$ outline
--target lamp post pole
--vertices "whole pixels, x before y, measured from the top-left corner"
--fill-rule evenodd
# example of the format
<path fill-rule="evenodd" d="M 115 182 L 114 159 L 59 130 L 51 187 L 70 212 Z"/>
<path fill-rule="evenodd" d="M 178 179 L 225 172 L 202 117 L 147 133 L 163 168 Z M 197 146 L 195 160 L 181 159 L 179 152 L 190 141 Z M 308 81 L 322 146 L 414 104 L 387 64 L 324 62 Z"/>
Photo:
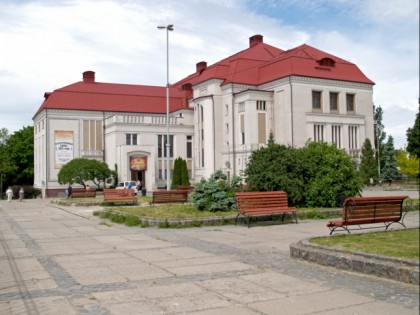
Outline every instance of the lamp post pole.
<path fill-rule="evenodd" d="M 169 130 L 169 114 L 170 110 L 169 101 L 169 50 L 169 31 L 173 31 L 174 29 L 172 24 L 165 26 L 158 26 L 158 29 L 166 29 L 166 41 L 167 69 L 167 73 L 166 96 L 166 121 L 167 129 L 166 144 L 165 142 L 166 148 L 166 164 L 167 173 L 166 171 L 167 184 L 166 186 L 167 190 L 170 190 L 170 176 L 171 178 L 170 169 L 170 149 L 171 143 L 170 145 Z"/>
<path fill-rule="evenodd" d="M 378 182 L 379 186 L 381 184 L 380 173 L 380 150 L 379 133 L 379 129 L 377 124 L 375 124 L 375 128 L 377 141 L 377 157 L 378 163 L 377 161 L 378 167 Z"/>

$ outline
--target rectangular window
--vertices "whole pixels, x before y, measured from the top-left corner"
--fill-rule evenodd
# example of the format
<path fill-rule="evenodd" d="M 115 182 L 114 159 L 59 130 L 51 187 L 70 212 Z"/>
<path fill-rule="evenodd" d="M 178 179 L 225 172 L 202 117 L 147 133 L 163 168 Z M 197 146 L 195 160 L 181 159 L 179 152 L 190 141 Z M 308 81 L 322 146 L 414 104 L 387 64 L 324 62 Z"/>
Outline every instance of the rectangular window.
<path fill-rule="evenodd" d="M 319 142 L 325 141 L 324 140 L 324 125 L 317 124 L 315 125 L 314 126 L 314 141 Z"/>
<path fill-rule="evenodd" d="M 244 115 L 241 115 L 240 118 L 240 126 L 241 140 L 241 144 L 245 144 L 245 132 L 244 127 L 245 129 Z"/>
<path fill-rule="evenodd" d="M 158 158 L 167 157 L 166 148 L 166 142 L 167 136 L 165 135 L 158 135 Z M 170 156 L 172 159 L 173 155 L 173 144 L 174 136 L 172 135 L 169 136 L 170 152 Z"/>
<path fill-rule="evenodd" d="M 346 94 L 346 98 L 347 112 L 353 112 L 355 111 L 354 102 L 354 94 Z"/>
<path fill-rule="evenodd" d="M 335 143 L 337 148 L 341 148 L 341 126 L 337 125 L 332 125 L 332 143 Z"/>
<path fill-rule="evenodd" d="M 349 139 L 349 149 L 356 149 L 358 148 L 357 133 L 357 126 L 350 126 L 348 127 Z"/>
<path fill-rule="evenodd" d="M 188 158 L 192 158 L 192 136 L 187 136 L 186 139 L 186 157 Z"/>
<path fill-rule="evenodd" d="M 240 102 L 238 106 L 238 112 L 244 112 L 245 110 L 245 104 L 244 102 Z"/>
<path fill-rule="evenodd" d="M 322 93 L 319 91 L 312 91 L 312 108 L 316 110 L 321 110 L 321 99 Z"/>
<path fill-rule="evenodd" d="M 330 92 L 330 111 L 338 111 L 338 93 L 332 92 Z"/>
<path fill-rule="evenodd" d="M 256 108 L 259 111 L 266 111 L 266 101 L 257 101 Z"/>
<path fill-rule="evenodd" d="M 137 134 L 126 134 L 126 145 L 137 145 Z"/>

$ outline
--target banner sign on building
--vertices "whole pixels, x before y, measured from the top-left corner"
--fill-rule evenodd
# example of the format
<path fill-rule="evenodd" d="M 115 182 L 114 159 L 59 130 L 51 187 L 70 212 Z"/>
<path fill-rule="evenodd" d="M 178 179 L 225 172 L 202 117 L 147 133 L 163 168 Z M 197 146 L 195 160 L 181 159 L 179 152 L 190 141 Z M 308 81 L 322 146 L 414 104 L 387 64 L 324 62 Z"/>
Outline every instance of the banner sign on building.
<path fill-rule="evenodd" d="M 130 157 L 130 169 L 136 171 L 140 171 L 147 170 L 147 157 Z"/>
<path fill-rule="evenodd" d="M 67 163 L 73 159 L 73 131 L 58 131 L 56 130 L 54 134 L 55 148 L 55 168 L 60 168 Z"/>

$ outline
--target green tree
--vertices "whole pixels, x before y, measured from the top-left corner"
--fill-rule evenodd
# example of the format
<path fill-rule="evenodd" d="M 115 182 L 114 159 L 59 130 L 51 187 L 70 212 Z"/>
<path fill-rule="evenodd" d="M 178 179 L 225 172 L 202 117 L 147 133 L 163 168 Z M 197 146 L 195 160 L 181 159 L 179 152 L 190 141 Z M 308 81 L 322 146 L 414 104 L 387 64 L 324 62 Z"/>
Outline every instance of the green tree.
<path fill-rule="evenodd" d="M 420 159 L 420 117 L 418 112 L 416 116 L 415 122 L 413 127 L 408 129 L 406 132 L 407 138 L 407 150 L 410 155 L 413 155 Z M 420 104 L 420 100 L 419 98 L 419 102 Z"/>
<path fill-rule="evenodd" d="M 99 188 L 101 183 L 111 182 L 112 178 L 112 172 L 109 168 L 105 162 L 101 162 L 96 160 L 92 160 L 84 158 L 75 158 L 63 166 L 60 170 L 58 174 L 58 182 L 63 185 L 68 184 L 72 184 L 76 183 L 81 185 L 86 188 L 86 181 L 93 181 Z"/>
<path fill-rule="evenodd" d="M 177 189 L 179 185 L 180 186 L 190 186 L 189 178 L 188 174 L 187 163 L 185 160 L 180 157 L 178 157 L 174 162 L 174 168 L 173 172 L 171 185 L 171 189 Z"/>
<path fill-rule="evenodd" d="M 303 177 L 304 171 L 304 163 L 301 158 L 301 154 L 299 154 L 299 150 L 294 148 L 269 142 L 268 146 L 260 149 L 252 153 L 244 173 L 248 185 L 252 190 L 261 191 L 285 191 L 288 195 L 288 200 L 291 205 L 302 205 L 304 201 L 305 186 Z"/>
<path fill-rule="evenodd" d="M 399 174 L 397 161 L 396 158 L 394 146 L 393 137 L 389 135 L 387 142 L 384 147 L 383 154 L 383 163 L 381 166 L 381 176 L 383 180 L 388 181 L 389 185 L 391 185 L 392 181 L 394 181 Z"/>
<path fill-rule="evenodd" d="M 187 161 L 182 159 L 181 172 L 181 185 L 184 186 L 190 186 L 189 176 L 188 174 Z"/>
<path fill-rule="evenodd" d="M 0 131 L 0 200 L 4 190 L 7 188 L 7 175 L 15 173 L 14 172 L 14 168 L 8 155 L 6 149 L 6 143 L 9 136 L 8 130 L 5 128 L 1 128 Z"/>
<path fill-rule="evenodd" d="M 275 140 L 274 135 L 272 130 L 270 130 L 269 137 L 267 143 L 267 145 L 270 145 L 275 144 Z"/>
<path fill-rule="evenodd" d="M 177 158 L 176 158 L 174 162 L 174 166 L 172 176 L 171 189 L 177 189 L 177 187 L 182 185 L 181 178 L 182 167 L 181 162 L 182 159 L 179 157 Z"/>
<path fill-rule="evenodd" d="M 370 180 L 373 179 L 376 181 L 378 180 L 377 166 L 377 162 L 376 162 L 374 150 L 373 151 L 372 145 L 369 139 L 366 139 L 362 147 L 361 154 L 361 159 L 359 172 L 361 179 L 364 184 L 366 184 L 370 183 Z"/>
<path fill-rule="evenodd" d="M 7 128 L 1 128 L 0 131 L 0 146 L 4 145 L 7 141 L 7 140 L 9 137 L 9 133 Z"/>
<path fill-rule="evenodd" d="M 15 185 L 33 185 L 34 173 L 34 147 L 33 126 L 26 126 L 10 135 L 11 136 L 7 136 L 4 144 L 0 145 L 0 167 L 4 170 L 8 184 Z M 4 130 L 2 130 L 3 138 L 4 140 Z"/>
<path fill-rule="evenodd" d="M 406 175 L 410 177 L 419 177 L 420 160 L 415 156 L 414 155 L 410 155 L 407 151 L 403 150 L 396 155 L 398 165 L 401 173 Z"/>
<path fill-rule="evenodd" d="M 383 118 L 383 111 L 381 107 L 376 107 L 374 104 L 373 108 L 374 112 L 374 126 L 375 124 L 374 135 L 375 143 L 374 145 L 376 152 L 375 158 L 377 162 L 378 160 L 378 153 L 379 155 L 380 166 L 382 166 L 384 162 L 383 160 L 383 156 L 382 151 L 383 153 L 386 137 L 386 133 L 384 130 L 384 126 L 382 122 Z"/>
<path fill-rule="evenodd" d="M 336 199 L 338 194 L 343 194 L 346 196 L 355 196 L 359 195 L 363 185 L 362 184 L 350 157 L 342 150 L 333 145 L 322 142 L 308 142 L 303 149 L 303 157 L 305 165 L 305 181 L 306 185 L 305 190 L 306 204 L 311 207 L 331 207 L 336 206 Z"/>
<path fill-rule="evenodd" d="M 92 182 L 96 185 L 98 189 L 101 188 L 101 183 L 105 188 L 107 183 L 111 183 L 113 179 L 113 171 L 111 171 L 106 163 L 101 161 L 95 160 L 87 160 L 90 162 L 88 162 L 90 166 L 90 171 L 89 176 Z"/>
<path fill-rule="evenodd" d="M 305 205 L 311 206 L 328 207 L 336 206 L 336 198 L 339 193 L 348 196 L 357 196 L 360 192 L 362 185 L 350 157 L 341 150 L 332 145 L 321 142 L 308 142 L 304 148 L 298 149 L 273 143 L 252 153 L 244 173 L 247 183 L 251 190 L 262 191 L 272 191 L 281 190 L 287 192 L 290 205 L 300 206 Z"/>

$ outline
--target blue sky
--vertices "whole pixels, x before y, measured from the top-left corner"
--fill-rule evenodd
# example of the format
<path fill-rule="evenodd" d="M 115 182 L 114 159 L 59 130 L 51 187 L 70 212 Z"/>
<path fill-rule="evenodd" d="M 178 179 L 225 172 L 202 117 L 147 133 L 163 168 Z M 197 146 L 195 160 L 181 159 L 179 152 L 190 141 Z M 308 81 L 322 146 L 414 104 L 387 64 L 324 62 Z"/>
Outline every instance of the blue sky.
<path fill-rule="evenodd" d="M 174 82 L 194 72 L 196 63 L 202 61 L 211 64 L 248 47 L 249 36 L 263 34 L 265 43 L 286 50 L 302 44 L 307 44 L 355 63 L 375 84 L 373 97 L 375 104 L 383 107 L 385 131 L 393 136 L 396 149 L 403 147 L 406 141 L 405 131 L 413 125 L 418 108 L 419 86 L 419 0 L 192 0 L 175 1 L 115 0 L 50 0 L 26 1 L 0 0 L 0 128 L 6 127 L 10 133 L 32 124 L 32 117 L 43 101 L 43 93 L 80 81 L 84 71 L 91 70 L 96 72 L 97 81 L 104 82 L 152 85 L 166 85 L 166 33 L 157 29 L 158 25 L 175 24 L 175 31 L 170 33 L 170 81 Z"/>

